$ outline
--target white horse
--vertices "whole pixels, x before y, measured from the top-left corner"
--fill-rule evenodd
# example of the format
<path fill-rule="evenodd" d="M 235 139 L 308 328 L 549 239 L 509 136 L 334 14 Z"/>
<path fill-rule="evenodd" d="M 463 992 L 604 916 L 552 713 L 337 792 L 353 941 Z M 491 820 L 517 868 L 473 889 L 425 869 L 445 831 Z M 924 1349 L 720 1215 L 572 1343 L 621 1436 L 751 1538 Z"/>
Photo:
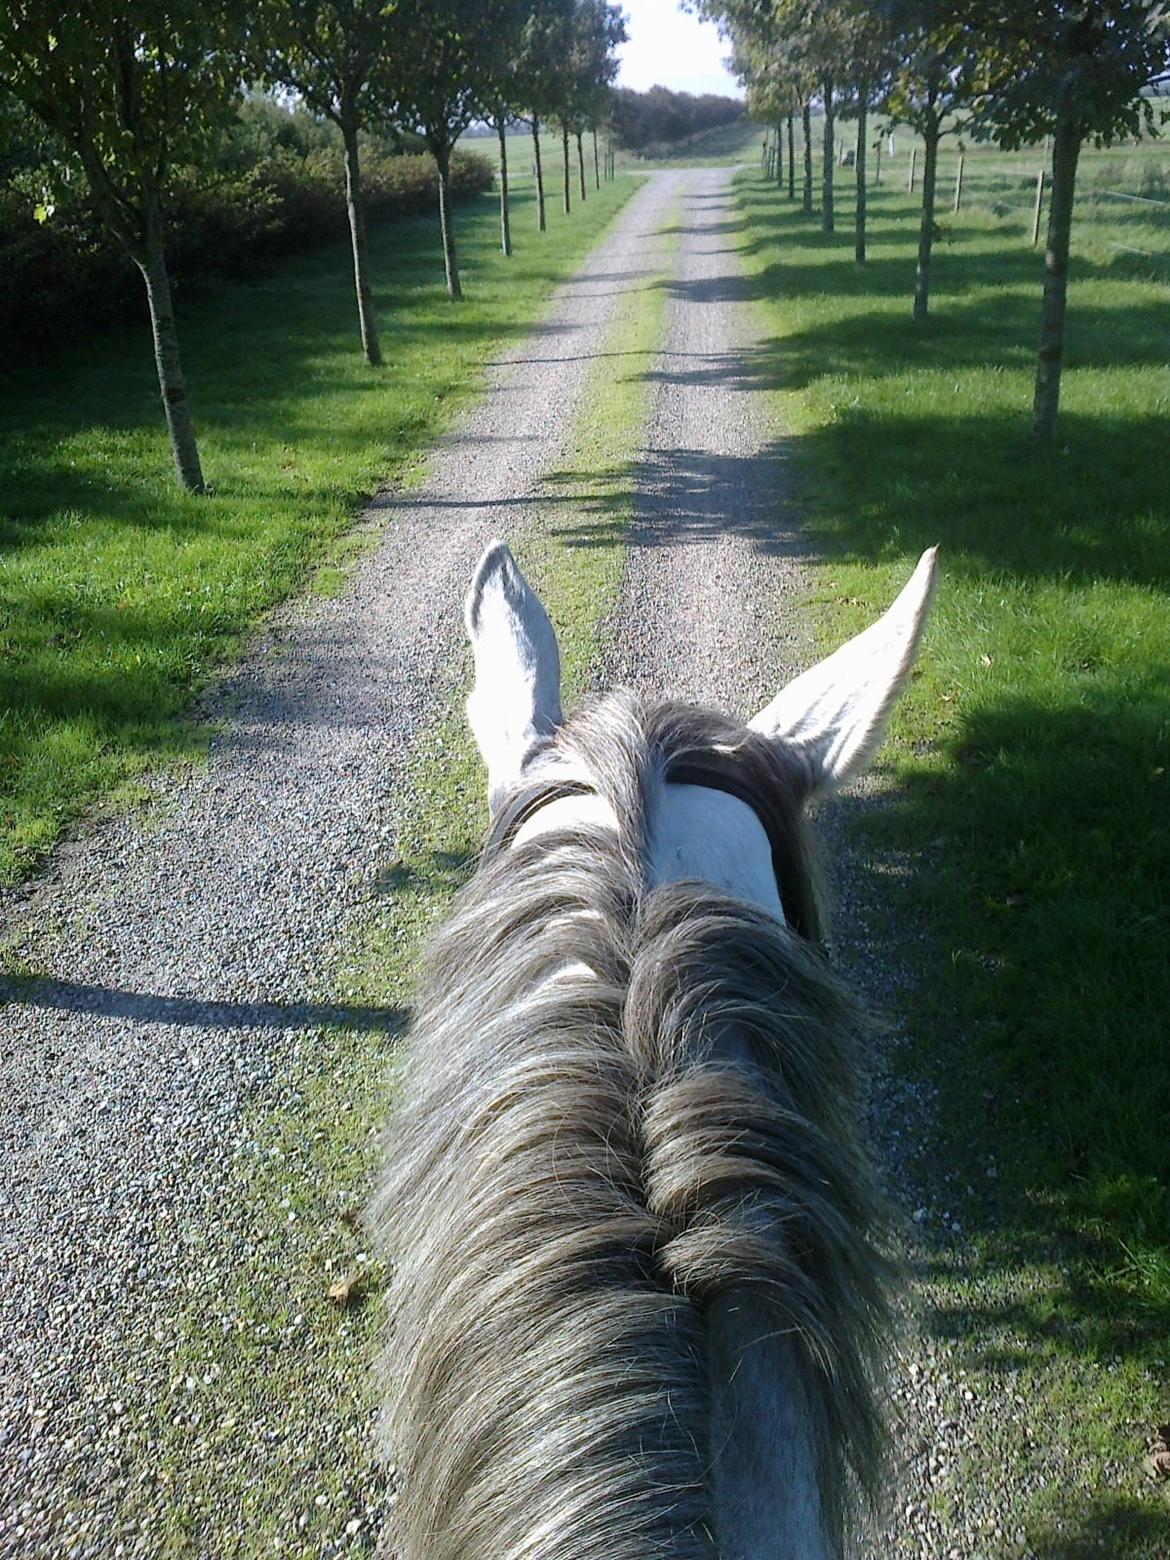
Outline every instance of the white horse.
<path fill-rule="evenodd" d="M 391 1546 L 405 1560 L 831 1560 L 844 1552 L 858 1496 L 876 1491 L 883 1440 L 879 1379 L 886 1334 L 881 1210 L 858 1139 L 856 1010 L 828 971 L 801 807 L 866 763 L 913 663 L 934 587 L 933 549 L 882 620 L 785 688 L 744 729 L 710 712 L 609 694 L 564 720 L 555 630 L 505 545 L 495 543 L 478 564 L 465 611 L 476 664 L 468 716 L 486 765 L 492 825 L 482 865 L 432 947 L 372 1220 L 393 1267 L 386 1366 L 387 1432 L 400 1481 Z"/>

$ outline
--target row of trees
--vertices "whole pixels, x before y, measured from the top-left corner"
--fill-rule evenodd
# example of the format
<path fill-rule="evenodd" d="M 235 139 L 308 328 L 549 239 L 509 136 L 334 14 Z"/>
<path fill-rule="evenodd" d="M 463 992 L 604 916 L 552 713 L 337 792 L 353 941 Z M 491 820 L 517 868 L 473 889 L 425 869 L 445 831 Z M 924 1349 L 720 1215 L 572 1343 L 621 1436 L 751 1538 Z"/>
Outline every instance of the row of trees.
<path fill-rule="evenodd" d="M 608 116 L 614 133 L 624 147 L 638 152 L 655 143 L 672 143 L 721 125 L 734 123 L 743 116 L 744 105 L 741 99 L 712 93 L 699 95 L 674 91 L 658 84 L 643 93 L 629 88 L 615 88 Z"/>
<path fill-rule="evenodd" d="M 617 68 L 613 50 L 625 37 L 623 14 L 612 0 L 323 0 L 172 0 L 8 0 L 0 10 L 0 85 L 47 129 L 59 154 L 54 173 L 61 181 L 82 179 L 99 220 L 139 269 L 145 284 L 160 388 L 177 474 L 184 488 L 201 493 L 204 482 L 182 370 L 166 258 L 166 210 L 176 168 L 196 166 L 209 155 L 237 110 L 244 83 L 258 81 L 297 98 L 337 127 L 343 141 L 345 186 L 362 348 L 369 364 L 383 362 L 372 300 L 361 161 L 361 132 L 395 129 L 420 137 L 435 161 L 447 288 L 453 300 L 462 296 L 450 200 L 451 155 L 456 141 L 474 118 L 487 118 L 499 127 L 502 155 L 505 124 L 523 117 L 532 125 L 539 169 L 539 126 L 555 118 L 563 132 L 565 209 L 570 203 L 569 141 L 575 133 L 584 193 L 583 131 L 597 122 Z M 503 246 L 510 253 L 505 158 L 501 186 Z M 539 225 L 545 227 L 543 179 L 538 179 Z"/>
<path fill-rule="evenodd" d="M 796 117 L 804 127 L 803 201 L 806 212 L 814 209 L 810 109 L 818 102 L 823 114 L 821 224 L 832 232 L 835 122 L 839 113 L 857 119 L 855 256 L 865 263 L 867 115 L 875 112 L 914 129 L 924 142 L 922 202 L 913 315 L 922 321 L 928 314 L 938 151 L 945 134 L 993 140 L 1010 150 L 1051 138 L 1051 187 L 1040 339 L 1031 431 L 1044 444 L 1055 438 L 1064 347 L 1068 264 L 1078 158 L 1086 140 L 1101 146 L 1160 124 L 1150 89 L 1170 74 L 1170 4 L 1165 0 L 1013 0 L 697 0 L 698 10 L 719 24 L 732 43 L 734 67 L 746 85 L 751 115 L 787 133 L 791 175 Z"/>

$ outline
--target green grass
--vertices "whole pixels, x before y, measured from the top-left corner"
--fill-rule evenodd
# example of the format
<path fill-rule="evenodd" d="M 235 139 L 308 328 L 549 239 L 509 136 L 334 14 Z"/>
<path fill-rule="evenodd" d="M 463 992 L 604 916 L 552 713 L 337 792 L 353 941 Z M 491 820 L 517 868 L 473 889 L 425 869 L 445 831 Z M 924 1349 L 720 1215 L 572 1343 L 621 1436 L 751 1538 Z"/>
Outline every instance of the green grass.
<path fill-rule="evenodd" d="M 202 733 L 182 717 L 198 685 L 232 652 L 242 631 L 332 556 L 361 499 L 389 479 L 409 479 L 425 447 L 479 383 L 482 364 L 497 344 L 522 333 L 535 321 L 552 284 L 575 267 L 634 186 L 630 180 L 609 182 L 567 221 L 551 206 L 548 234 L 537 236 L 528 194 L 515 200 L 516 254 L 509 263 L 497 252 L 496 198 L 486 195 L 460 208 L 456 216 L 467 299 L 456 307 L 444 295 L 436 220 L 425 217 L 375 228 L 371 235 L 372 273 L 386 368 L 371 371 L 360 357 L 348 249 L 342 244 L 287 262 L 268 278 L 177 303 L 184 360 L 211 498 L 186 497 L 174 484 L 146 330 L 85 336 L 70 353 L 63 342 L 0 382 L 0 883 L 26 871 L 81 810 L 145 767 L 198 754 Z M 315 581 L 319 591 L 337 590 L 340 577 L 326 570 Z"/>
<path fill-rule="evenodd" d="M 178 1389 L 160 1406 L 129 1387 L 136 1493 L 118 1523 L 144 1535 L 152 1553 L 170 1556 L 309 1556 L 372 1552 L 388 1501 L 388 1477 L 374 1462 L 371 1425 L 377 1402 L 371 1367 L 383 1312 L 376 1299 L 383 1277 L 349 1217 L 364 1202 L 377 1161 L 377 1132 L 386 1119 L 396 1063 L 392 1042 L 409 1014 L 420 947 L 469 871 L 486 823 L 487 787 L 460 708 L 420 737 L 410 758 L 412 810 L 403 821 L 395 857 L 379 863 L 377 908 L 358 938 L 335 956 L 334 994 L 385 1019 L 361 1031 L 327 1029 L 301 1039 L 295 1078 L 275 1107 L 254 1108 L 242 1121 L 232 1174 L 234 1202 L 220 1211 L 212 1239 L 235 1254 L 223 1291 L 181 1300 L 160 1323 Z M 668 294 L 654 285 L 624 295 L 582 398 L 581 413 L 563 467 L 548 477 L 544 498 L 549 517 L 569 503 L 604 506 L 612 524 L 604 543 L 584 553 L 537 525 L 518 548 L 521 564 L 544 597 L 560 638 L 566 700 L 579 696 L 599 655 L 603 619 L 619 589 L 633 500 L 629 472 L 644 439 L 652 398 L 642 371 L 660 349 Z M 330 1282 L 354 1273 L 365 1275 L 358 1305 L 340 1311 L 326 1299 Z M 616 353 L 631 366 L 616 382 L 611 367 Z M 471 656 L 463 651 L 459 669 L 466 676 Z"/>
<path fill-rule="evenodd" d="M 1081 254 L 1073 263 L 1060 444 L 1045 452 L 1027 439 L 1043 261 L 994 217 L 965 212 L 950 223 L 937 252 L 931 320 L 911 326 L 916 211 L 909 197 L 885 187 L 874 195 L 869 264 L 855 266 L 848 218 L 829 239 L 752 174 L 739 180 L 744 296 L 757 299 L 767 335 L 748 372 L 774 393 L 801 502 L 828 561 L 819 569 L 818 629 L 827 644 L 860 627 L 891 599 L 922 547 L 941 542 L 943 575 L 933 627 L 884 761 L 894 785 L 889 801 L 858 822 L 864 860 L 895 849 L 918 867 L 875 885 L 895 944 L 920 935 L 908 1068 L 938 1088 L 936 1134 L 922 1146 L 921 1183 L 940 1185 L 979 1258 L 970 1284 L 940 1264 L 928 1277 L 930 1325 L 965 1351 L 993 1393 L 1004 1371 L 1069 1383 L 1062 1401 L 1028 1404 L 1038 1435 L 1068 1444 L 1068 1482 L 1114 1490 L 1109 1458 L 1124 1465 L 1131 1501 L 1078 1503 L 1040 1498 L 1028 1517 L 1030 1537 L 1041 1554 L 1075 1556 L 1101 1545 L 1126 1556 L 1166 1554 L 1170 1516 L 1140 1497 L 1143 1439 L 1165 1415 L 1170 1324 L 1170 1048 L 1166 1043 L 1170 988 L 1170 499 L 1165 457 L 1170 441 L 1166 290 Z"/>

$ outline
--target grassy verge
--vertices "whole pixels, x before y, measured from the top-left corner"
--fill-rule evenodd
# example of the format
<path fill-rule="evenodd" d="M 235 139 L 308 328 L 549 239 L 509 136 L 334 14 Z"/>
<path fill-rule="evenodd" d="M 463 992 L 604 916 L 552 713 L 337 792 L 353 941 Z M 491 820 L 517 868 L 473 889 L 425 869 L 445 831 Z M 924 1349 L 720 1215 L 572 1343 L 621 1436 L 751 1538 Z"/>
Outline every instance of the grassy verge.
<path fill-rule="evenodd" d="M 956 218 L 938 252 L 933 317 L 922 330 L 910 326 L 915 214 L 909 197 L 883 189 L 874 198 L 870 263 L 854 265 L 850 232 L 828 239 L 752 175 L 739 181 L 744 290 L 757 300 L 768 335 L 753 369 L 774 390 L 805 509 L 829 560 L 819 571 L 818 628 L 833 644 L 889 601 L 921 548 L 941 541 L 944 576 L 930 643 L 887 750 L 893 798 L 861 821 L 863 860 L 893 848 L 918 860 L 918 872 L 881 878 L 892 938 L 920 929 L 927 952 L 907 1022 L 913 1042 L 908 1067 L 938 1090 L 937 1128 L 917 1162 L 921 1185 L 942 1188 L 969 1261 L 938 1250 L 930 1263 L 929 1326 L 954 1344 L 991 1398 L 1013 1379 L 1022 1459 L 1046 1472 L 1023 1520 L 1030 1553 L 1164 1555 L 1170 1542 L 1170 1514 L 1141 1478 L 1143 1445 L 1170 1405 L 1170 1184 L 1166 1159 L 1170 1057 L 1164 1038 L 1170 987 L 1166 942 L 1169 884 L 1170 501 L 1164 459 L 1170 428 L 1164 339 L 1165 291 L 1083 259 L 1074 264 L 1060 445 L 1049 454 L 1027 442 L 1042 261 L 993 217 Z"/>
<path fill-rule="evenodd" d="M 231 652 L 242 630 L 305 579 L 351 525 L 355 505 L 387 479 L 402 478 L 479 380 L 493 345 L 529 329 L 553 283 L 572 271 L 634 186 L 622 179 L 605 185 L 567 221 L 553 208 L 547 235 L 537 236 L 529 196 L 516 196 L 514 259 L 499 255 L 494 197 L 484 196 L 461 207 L 456 217 L 468 300 L 452 307 L 443 291 L 436 222 L 423 217 L 373 229 L 371 263 L 386 368 L 371 371 L 360 358 L 348 252 L 339 246 L 290 261 L 262 283 L 231 286 L 178 310 L 185 362 L 212 497 L 185 497 L 174 485 L 147 338 L 128 331 L 84 339 L 72 353 L 60 349 L 0 380 L 0 880 L 19 876 L 85 806 L 143 768 L 199 751 L 200 733 L 181 718 L 197 685 Z"/>
<path fill-rule="evenodd" d="M 129 1443 L 148 1476 L 122 1522 L 134 1525 L 162 1555 L 313 1556 L 372 1551 L 390 1500 L 385 1473 L 373 1462 L 371 1364 L 380 1318 L 379 1279 L 351 1219 L 373 1176 L 394 1064 L 384 1028 L 358 1032 L 329 1029 L 303 1039 L 298 1077 L 283 1099 L 244 1122 L 233 1174 L 235 1206 L 223 1210 L 214 1239 L 235 1256 L 232 1280 L 220 1294 L 190 1300 L 166 1325 L 173 1356 L 173 1390 L 165 1402 L 139 1405 Z M 517 548 L 523 567 L 542 593 L 559 633 L 568 701 L 581 692 L 598 657 L 603 622 L 620 584 L 632 497 L 629 475 L 648 422 L 651 390 L 641 371 L 661 345 L 667 294 L 652 286 L 627 293 L 584 394 L 572 446 L 546 486 L 546 512 Z M 358 943 L 341 956 L 336 979 L 347 1000 L 386 1014 L 391 1030 L 409 1008 L 419 947 L 468 869 L 485 823 L 484 780 L 460 710 L 421 738 L 412 756 L 411 808 L 394 858 L 380 867 L 380 907 Z M 613 523 L 605 544 L 583 554 L 558 540 L 556 517 L 566 506 L 605 503 Z M 327 1299 L 330 1284 L 357 1277 L 352 1303 L 341 1309 Z M 611 369 L 615 353 L 632 366 L 616 383 Z"/>

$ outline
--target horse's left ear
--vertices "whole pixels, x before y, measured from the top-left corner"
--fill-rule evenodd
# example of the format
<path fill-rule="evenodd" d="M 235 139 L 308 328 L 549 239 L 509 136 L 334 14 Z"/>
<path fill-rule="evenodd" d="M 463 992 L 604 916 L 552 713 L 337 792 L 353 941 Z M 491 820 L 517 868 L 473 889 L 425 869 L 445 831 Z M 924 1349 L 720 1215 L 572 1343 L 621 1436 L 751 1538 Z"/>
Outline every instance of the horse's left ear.
<path fill-rule="evenodd" d="M 861 770 L 877 746 L 894 703 L 906 681 L 924 629 L 935 587 L 937 547 L 924 552 L 909 582 L 883 617 L 819 664 L 795 679 L 749 723 L 751 728 L 770 738 L 782 739 L 802 749 L 810 765 L 811 789 L 815 792 L 833 788 Z"/>
<path fill-rule="evenodd" d="M 541 602 L 522 575 L 507 545 L 499 540 L 490 545 L 477 566 L 465 604 L 465 624 L 474 652 L 475 682 L 467 703 L 468 719 L 488 772 L 489 806 L 493 814 L 516 781 L 533 746 L 561 723 L 559 652 L 555 632 Z"/>

